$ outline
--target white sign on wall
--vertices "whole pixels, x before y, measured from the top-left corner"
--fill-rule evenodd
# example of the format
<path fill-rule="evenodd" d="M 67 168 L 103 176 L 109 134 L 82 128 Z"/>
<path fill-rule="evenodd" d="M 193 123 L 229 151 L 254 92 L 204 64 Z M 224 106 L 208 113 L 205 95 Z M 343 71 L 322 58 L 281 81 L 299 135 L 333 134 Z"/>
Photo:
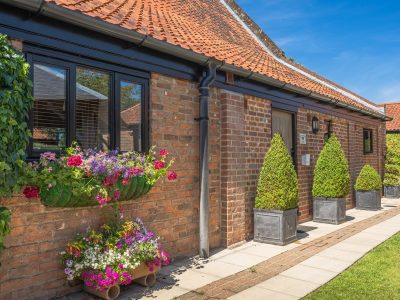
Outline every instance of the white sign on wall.
<path fill-rule="evenodd" d="M 305 166 L 310 166 L 310 154 L 306 154 L 302 155 L 302 165 Z"/>
<path fill-rule="evenodd" d="M 306 138 L 306 134 L 299 134 L 299 140 L 301 145 L 305 145 L 307 143 Z"/>

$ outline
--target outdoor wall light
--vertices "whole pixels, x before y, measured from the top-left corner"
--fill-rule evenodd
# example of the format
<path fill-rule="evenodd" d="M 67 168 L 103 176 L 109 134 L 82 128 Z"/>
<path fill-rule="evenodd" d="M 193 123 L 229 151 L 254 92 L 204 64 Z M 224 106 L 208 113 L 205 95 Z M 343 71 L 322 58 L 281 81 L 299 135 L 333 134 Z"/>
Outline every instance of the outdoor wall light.
<path fill-rule="evenodd" d="M 319 120 L 318 118 L 314 116 L 312 119 L 312 132 L 315 134 L 319 132 Z"/>

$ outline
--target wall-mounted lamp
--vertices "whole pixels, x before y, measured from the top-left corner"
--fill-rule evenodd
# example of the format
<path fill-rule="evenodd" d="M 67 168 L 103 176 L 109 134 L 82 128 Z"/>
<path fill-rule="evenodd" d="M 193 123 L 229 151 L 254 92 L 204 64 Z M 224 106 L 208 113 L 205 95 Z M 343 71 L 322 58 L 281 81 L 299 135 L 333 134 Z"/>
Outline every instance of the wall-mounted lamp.
<path fill-rule="evenodd" d="M 319 120 L 318 118 L 314 116 L 312 119 L 312 132 L 315 134 L 319 132 Z"/>

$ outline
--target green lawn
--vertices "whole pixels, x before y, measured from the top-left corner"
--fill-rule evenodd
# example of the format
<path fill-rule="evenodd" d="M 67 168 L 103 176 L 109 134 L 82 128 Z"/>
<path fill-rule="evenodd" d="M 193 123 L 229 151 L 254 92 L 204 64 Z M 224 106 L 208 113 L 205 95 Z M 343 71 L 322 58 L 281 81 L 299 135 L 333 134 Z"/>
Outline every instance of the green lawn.
<path fill-rule="evenodd" d="M 357 262 L 347 270 L 337 277 L 303 299 L 304 300 L 338 300 L 342 299 L 351 300 L 383 300 L 400 299 L 400 232 L 379 246 Z"/>

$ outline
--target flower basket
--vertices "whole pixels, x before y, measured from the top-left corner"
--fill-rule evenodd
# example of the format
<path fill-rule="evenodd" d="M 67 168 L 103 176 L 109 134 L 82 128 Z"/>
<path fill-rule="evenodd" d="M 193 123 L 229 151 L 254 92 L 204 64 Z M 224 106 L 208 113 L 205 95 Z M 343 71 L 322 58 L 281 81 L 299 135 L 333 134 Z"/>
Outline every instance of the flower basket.
<path fill-rule="evenodd" d="M 27 198 L 40 197 L 43 204 L 52 207 L 84 207 L 98 205 L 103 206 L 113 202 L 125 201 L 138 198 L 148 193 L 156 182 L 161 178 L 166 176 L 170 181 L 176 180 L 177 176 L 175 172 L 171 172 L 167 175 L 167 171 L 174 159 L 167 159 L 168 152 L 164 149 L 159 150 L 159 156 L 155 158 L 156 152 L 151 148 L 147 155 L 135 152 L 101 151 L 88 150 L 83 151 L 76 145 L 66 149 L 66 155 L 57 158 L 56 153 L 46 152 L 41 154 L 40 160 L 28 164 L 25 170 L 24 179 L 27 184 L 23 192 Z"/>
<path fill-rule="evenodd" d="M 74 194 L 71 186 L 58 184 L 50 189 L 42 188 L 40 193 L 41 201 L 45 206 L 54 207 L 85 207 L 98 205 L 96 198 L 97 192 L 93 192 L 89 195 L 85 193 Z M 147 181 L 145 177 L 133 177 L 127 185 L 123 185 L 121 179 L 115 185 L 121 194 L 119 201 L 126 201 L 138 198 L 148 193 L 152 187 Z"/>

